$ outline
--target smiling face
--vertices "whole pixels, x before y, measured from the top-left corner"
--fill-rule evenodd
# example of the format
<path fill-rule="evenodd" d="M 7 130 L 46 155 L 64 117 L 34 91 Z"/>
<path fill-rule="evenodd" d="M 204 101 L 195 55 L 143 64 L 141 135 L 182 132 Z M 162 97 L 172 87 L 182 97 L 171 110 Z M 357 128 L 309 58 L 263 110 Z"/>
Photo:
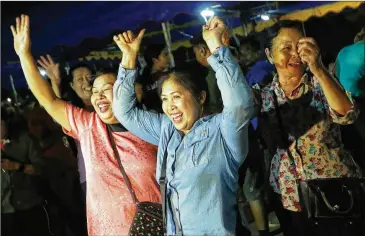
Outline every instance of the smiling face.
<path fill-rule="evenodd" d="M 265 51 L 268 58 L 275 66 L 279 75 L 280 76 L 288 78 L 293 77 L 301 77 L 304 73 L 305 69 L 305 65 L 302 63 L 298 53 L 298 45 L 299 39 L 303 38 L 303 34 L 294 28 L 282 28 L 277 36 L 273 39 L 271 52 L 268 48 Z"/>
<path fill-rule="evenodd" d="M 97 77 L 94 82 L 92 88 L 91 102 L 96 112 L 104 123 L 109 124 L 114 124 L 118 122 L 114 115 L 112 110 L 113 94 L 113 86 L 116 80 L 116 75 L 109 73 L 111 74 L 103 74 Z"/>
<path fill-rule="evenodd" d="M 193 126 L 196 121 L 201 117 L 202 113 L 202 107 L 205 101 L 205 92 L 202 92 L 202 95 L 198 102 L 191 92 L 186 88 L 172 75 L 162 84 L 161 97 L 162 103 L 162 107 L 164 112 L 174 124 L 177 130 L 187 134 Z"/>
<path fill-rule="evenodd" d="M 70 84 L 73 90 L 74 90 L 78 97 L 85 101 L 89 100 L 91 96 L 91 85 L 90 83 L 92 78 L 92 74 L 90 70 L 85 67 L 82 67 L 75 69 L 72 73 L 73 80 Z"/>

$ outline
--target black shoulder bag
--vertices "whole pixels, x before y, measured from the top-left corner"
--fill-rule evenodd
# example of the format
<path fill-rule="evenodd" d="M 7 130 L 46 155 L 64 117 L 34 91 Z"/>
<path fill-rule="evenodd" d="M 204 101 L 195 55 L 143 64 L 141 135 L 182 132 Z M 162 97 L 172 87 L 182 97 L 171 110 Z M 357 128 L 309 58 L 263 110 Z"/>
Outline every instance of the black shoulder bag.
<path fill-rule="evenodd" d="M 139 202 L 133 189 L 132 188 L 131 183 L 124 169 L 118 152 L 116 146 L 112 133 L 109 126 L 107 124 L 108 135 L 111 142 L 114 154 L 117 159 L 119 167 L 129 191 L 134 203 L 136 204 L 137 208 L 135 215 L 129 230 L 129 236 L 145 236 L 149 235 L 158 236 L 164 236 L 164 228 L 163 213 L 162 209 L 165 208 L 165 200 L 163 197 L 162 205 L 158 203 L 148 202 Z M 160 186 L 161 190 L 165 188 L 165 182 Z M 165 194 L 161 192 L 162 196 Z M 161 179 L 160 182 L 161 185 Z"/>
<path fill-rule="evenodd" d="M 335 219 L 333 218 L 342 219 L 360 219 L 364 217 L 364 205 L 363 201 L 364 197 L 364 190 L 363 179 L 352 177 L 345 177 L 341 178 L 327 178 L 303 180 L 296 179 L 299 191 L 300 200 L 302 208 L 306 213 L 309 219 L 313 220 L 324 219 Z M 281 132 L 281 136 L 282 142 L 287 142 L 287 137 L 288 133 L 283 126 L 276 94 L 272 90 L 276 115 Z M 288 148 L 287 152 L 295 171 L 296 171 L 296 165 L 293 157 Z"/>

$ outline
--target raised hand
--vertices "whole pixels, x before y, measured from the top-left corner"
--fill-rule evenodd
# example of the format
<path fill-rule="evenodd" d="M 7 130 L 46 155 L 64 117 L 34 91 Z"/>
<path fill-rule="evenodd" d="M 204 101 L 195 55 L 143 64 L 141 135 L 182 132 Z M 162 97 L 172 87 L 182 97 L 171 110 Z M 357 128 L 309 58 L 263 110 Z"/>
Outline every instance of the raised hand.
<path fill-rule="evenodd" d="M 50 55 L 49 56 L 47 53 L 46 58 L 42 56 L 41 55 L 40 60 L 37 60 L 38 64 L 45 70 L 47 75 L 51 80 L 53 82 L 59 85 L 61 82 L 61 78 L 60 74 L 59 63 L 54 63 L 54 62 Z"/>
<path fill-rule="evenodd" d="M 11 29 L 14 39 L 14 48 L 18 56 L 31 53 L 30 52 L 30 47 L 31 43 L 30 36 L 30 31 L 29 16 L 22 14 L 20 18 L 18 16 L 16 19 L 16 26 L 11 25 Z"/>
<path fill-rule="evenodd" d="M 208 45 L 209 49 L 213 52 L 212 50 L 214 50 L 218 47 L 222 45 L 222 37 L 225 32 L 226 32 L 227 28 L 225 24 L 221 19 L 216 16 L 214 16 L 204 25 L 202 30 L 203 32 L 203 39 L 205 40 Z"/>
<path fill-rule="evenodd" d="M 116 35 L 113 38 L 114 41 L 118 46 L 123 53 L 124 54 L 136 56 L 138 53 L 140 49 L 140 45 L 146 29 L 142 29 L 139 33 L 137 37 L 135 37 L 134 33 L 131 31 L 123 32 L 122 34 Z"/>
<path fill-rule="evenodd" d="M 305 37 L 300 39 L 298 45 L 298 53 L 303 63 L 308 65 L 308 66 L 312 73 L 317 69 L 323 67 L 323 64 L 321 58 L 320 50 L 316 41 L 312 38 Z"/>

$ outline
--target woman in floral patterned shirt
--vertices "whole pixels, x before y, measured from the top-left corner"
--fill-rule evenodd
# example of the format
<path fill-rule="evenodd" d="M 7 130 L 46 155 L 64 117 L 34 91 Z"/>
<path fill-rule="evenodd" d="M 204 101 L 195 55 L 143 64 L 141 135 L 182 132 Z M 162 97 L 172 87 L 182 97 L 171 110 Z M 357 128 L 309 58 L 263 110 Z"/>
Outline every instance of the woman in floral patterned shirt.
<path fill-rule="evenodd" d="M 309 235 L 309 228 L 303 219 L 296 180 L 324 178 L 335 178 L 357 176 L 356 167 L 350 154 L 344 150 L 341 138 L 339 125 L 345 125 L 354 122 L 358 113 L 352 101 L 346 92 L 330 75 L 322 63 L 319 49 L 317 44 L 313 38 L 304 37 L 301 31 L 301 22 L 281 21 L 275 25 L 269 47 L 264 50 L 270 62 L 275 65 L 277 73 L 270 84 L 261 89 L 256 85 L 257 99 L 261 110 L 259 127 L 272 155 L 270 170 L 270 184 L 280 200 L 284 209 L 278 216 L 285 235 Z M 292 162 L 294 158 L 295 168 Z M 307 67 L 310 72 L 306 72 Z"/>

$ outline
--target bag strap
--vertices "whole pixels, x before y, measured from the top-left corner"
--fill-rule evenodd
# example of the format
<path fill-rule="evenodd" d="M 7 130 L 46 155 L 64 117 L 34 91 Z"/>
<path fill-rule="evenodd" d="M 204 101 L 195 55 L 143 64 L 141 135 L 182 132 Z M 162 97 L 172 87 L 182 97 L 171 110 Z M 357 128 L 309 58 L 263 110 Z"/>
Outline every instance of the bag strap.
<path fill-rule="evenodd" d="M 273 99 L 273 101 L 275 109 L 275 113 L 278 121 L 279 127 L 281 130 L 280 135 L 281 140 L 283 143 L 287 143 L 287 139 L 289 134 L 284 127 L 282 120 L 281 113 L 280 115 L 280 110 L 275 91 L 271 91 Z M 288 145 L 287 151 L 286 151 L 291 162 L 292 167 L 293 167 L 296 174 L 295 175 L 296 180 L 298 180 L 298 175 L 297 171 L 294 157 L 292 156 Z M 297 143 L 297 140 L 296 141 Z M 304 168 L 303 169 L 304 171 Z"/>
<path fill-rule="evenodd" d="M 160 177 L 159 181 L 161 194 L 162 198 L 162 203 L 163 221 L 163 225 L 164 235 L 166 235 L 167 231 L 166 229 L 167 225 L 167 212 L 166 203 L 167 199 L 166 192 L 166 177 L 167 159 L 167 147 L 164 154 L 164 155 L 162 164 Z"/>
<path fill-rule="evenodd" d="M 166 179 L 167 159 L 168 154 L 167 150 L 168 144 L 174 132 L 172 130 L 172 132 L 168 140 L 167 141 L 166 147 L 162 163 L 161 171 L 159 180 L 161 196 L 162 198 L 162 203 L 163 221 L 163 225 L 164 235 L 167 235 L 167 206 L 166 208 L 167 202 Z"/>
<path fill-rule="evenodd" d="M 118 164 L 118 165 L 123 176 L 125 182 L 127 186 L 134 203 L 137 205 L 139 203 L 137 199 L 136 195 L 131 185 L 131 183 L 129 179 L 121 162 L 120 156 L 117 150 L 114 138 L 113 138 L 111 130 L 108 124 L 107 126 L 108 136 L 110 141 L 112 145 L 113 150 L 116 160 L 117 158 Z"/>

